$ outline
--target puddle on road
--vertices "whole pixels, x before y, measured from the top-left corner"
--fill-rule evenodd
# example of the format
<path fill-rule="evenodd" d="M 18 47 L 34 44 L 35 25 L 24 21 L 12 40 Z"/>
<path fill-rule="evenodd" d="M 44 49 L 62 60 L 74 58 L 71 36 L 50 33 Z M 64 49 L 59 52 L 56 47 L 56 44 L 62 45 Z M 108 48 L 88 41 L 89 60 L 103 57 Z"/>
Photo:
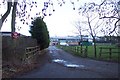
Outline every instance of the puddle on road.
<path fill-rule="evenodd" d="M 53 62 L 60 63 L 66 63 L 66 61 L 58 59 L 54 59 Z"/>
<path fill-rule="evenodd" d="M 80 65 L 72 64 L 67 64 L 64 66 L 72 68 L 84 68 L 84 65 Z"/>
<path fill-rule="evenodd" d="M 53 61 L 53 62 L 61 64 L 65 66 L 65 67 L 72 68 L 84 68 L 86 66 L 82 65 L 79 65 L 71 63 L 61 59 L 55 59 L 51 61 Z"/>
<path fill-rule="evenodd" d="M 51 50 L 48 52 L 53 53 Z"/>

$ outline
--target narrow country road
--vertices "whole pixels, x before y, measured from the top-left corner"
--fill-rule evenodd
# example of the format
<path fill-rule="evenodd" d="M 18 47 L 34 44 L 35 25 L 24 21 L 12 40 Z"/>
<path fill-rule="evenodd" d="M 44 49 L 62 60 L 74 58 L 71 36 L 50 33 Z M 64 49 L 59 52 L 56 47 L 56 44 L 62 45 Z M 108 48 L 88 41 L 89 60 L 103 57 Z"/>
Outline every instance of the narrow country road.
<path fill-rule="evenodd" d="M 47 51 L 47 53 L 42 57 L 44 58 L 40 59 L 41 63 L 39 67 L 39 68 L 36 69 L 27 73 L 25 73 L 22 75 L 16 76 L 16 78 L 118 78 L 118 64 L 116 63 L 106 62 L 102 61 L 98 61 L 84 58 L 79 58 L 81 57 L 74 56 L 62 50 L 57 48 L 54 46 L 50 46 Z"/>

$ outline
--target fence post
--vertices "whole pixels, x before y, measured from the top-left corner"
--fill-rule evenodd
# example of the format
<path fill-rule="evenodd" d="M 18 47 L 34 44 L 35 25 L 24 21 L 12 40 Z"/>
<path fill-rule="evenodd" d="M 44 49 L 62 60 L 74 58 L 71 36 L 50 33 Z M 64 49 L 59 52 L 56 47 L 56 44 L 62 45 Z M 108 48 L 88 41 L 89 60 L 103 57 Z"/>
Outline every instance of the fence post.
<path fill-rule="evenodd" d="M 100 47 L 99 58 L 101 58 L 102 48 L 103 47 Z"/>
<path fill-rule="evenodd" d="M 80 51 L 81 49 L 81 56 L 83 54 L 83 50 L 82 43 L 80 49 L 81 47 Z"/>
<path fill-rule="evenodd" d="M 77 52 L 77 45 L 75 48 L 75 52 Z"/>
<path fill-rule="evenodd" d="M 80 47 L 78 47 L 78 53 L 80 56 Z"/>
<path fill-rule="evenodd" d="M 85 51 L 85 57 L 87 57 L 88 46 L 86 46 Z"/>
<path fill-rule="evenodd" d="M 79 49 L 78 51 L 79 47 L 77 45 L 77 52 L 79 55 Z"/>
<path fill-rule="evenodd" d="M 75 47 L 73 47 L 73 53 L 75 51 Z"/>
<path fill-rule="evenodd" d="M 109 58 L 111 61 L 112 49 L 113 48 L 109 48 L 109 53 L 110 51 L 109 56 L 110 54 Z"/>

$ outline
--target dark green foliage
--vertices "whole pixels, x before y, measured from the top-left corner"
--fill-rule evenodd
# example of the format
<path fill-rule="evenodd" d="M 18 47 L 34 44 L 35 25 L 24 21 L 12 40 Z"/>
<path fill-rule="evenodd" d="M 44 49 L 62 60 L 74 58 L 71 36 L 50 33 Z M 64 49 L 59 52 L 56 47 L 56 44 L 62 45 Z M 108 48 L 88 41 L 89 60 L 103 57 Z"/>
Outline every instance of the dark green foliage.
<path fill-rule="evenodd" d="M 29 31 L 31 34 L 33 38 L 37 39 L 37 41 L 41 49 L 41 50 L 47 48 L 48 48 L 50 40 L 49 37 L 49 32 L 48 32 L 46 24 L 41 17 L 37 17 L 33 22 L 32 20 L 32 25 L 30 27 L 30 31 Z"/>

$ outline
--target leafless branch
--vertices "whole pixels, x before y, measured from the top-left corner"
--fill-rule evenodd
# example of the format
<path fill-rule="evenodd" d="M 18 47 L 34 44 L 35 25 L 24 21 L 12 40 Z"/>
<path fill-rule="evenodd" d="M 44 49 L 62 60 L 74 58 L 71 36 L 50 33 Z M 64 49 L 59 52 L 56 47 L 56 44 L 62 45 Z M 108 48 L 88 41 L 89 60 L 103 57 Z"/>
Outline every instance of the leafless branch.
<path fill-rule="evenodd" d="M 119 18 L 115 23 L 114 25 L 115 27 L 114 28 L 110 33 L 110 34 L 114 32 L 117 27 L 117 24 L 120 20 Z"/>
<path fill-rule="evenodd" d="M 98 19 L 109 18 L 114 18 L 119 20 L 120 18 L 113 16 L 107 17 L 105 16 Z"/>

